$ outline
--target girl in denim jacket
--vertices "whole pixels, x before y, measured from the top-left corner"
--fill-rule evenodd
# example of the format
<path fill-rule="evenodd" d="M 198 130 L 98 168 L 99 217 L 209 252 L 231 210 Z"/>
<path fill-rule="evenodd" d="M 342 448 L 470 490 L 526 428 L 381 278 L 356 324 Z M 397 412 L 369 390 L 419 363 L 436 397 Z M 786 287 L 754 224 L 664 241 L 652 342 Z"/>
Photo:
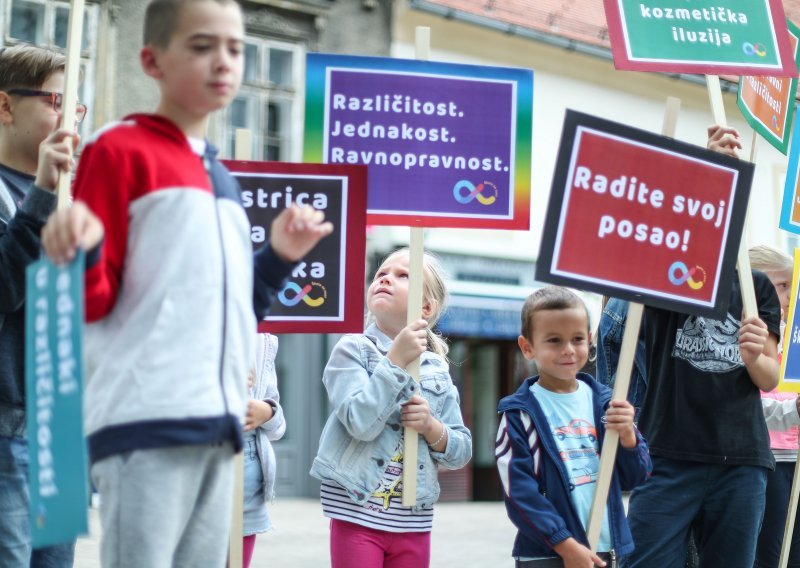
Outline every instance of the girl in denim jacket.
<path fill-rule="evenodd" d="M 244 429 L 244 485 L 243 568 L 248 568 L 254 551 L 256 534 L 271 530 L 272 526 L 266 504 L 273 499 L 276 474 L 276 462 L 272 442 L 283 437 L 286 427 L 284 415 L 280 402 L 275 364 L 275 360 L 278 348 L 278 338 L 274 335 L 264 333 L 258 335 L 255 366 L 249 382 L 249 400 Z"/>
<path fill-rule="evenodd" d="M 429 566 L 433 505 L 440 495 L 436 468 L 459 469 L 471 458 L 471 435 L 462 420 L 457 389 L 451 380 L 446 359 L 447 346 L 443 339 L 430 331 L 440 316 L 447 295 L 437 262 L 425 254 L 423 285 L 423 318 L 406 326 L 409 259 L 406 249 L 390 254 L 378 270 L 367 292 L 367 303 L 371 320 L 364 333 L 347 335 L 338 342 L 325 369 L 323 379 L 333 410 L 322 433 L 318 453 L 310 473 L 322 481 L 321 494 L 324 516 L 331 518 L 331 568 L 423 568 Z M 406 508 L 401 504 L 403 467 L 413 467 L 417 477 L 416 506 Z M 417 463 L 403 464 L 403 427 L 414 429 L 421 437 Z M 420 383 L 416 382 L 404 369 L 419 356 L 420 360 Z"/>

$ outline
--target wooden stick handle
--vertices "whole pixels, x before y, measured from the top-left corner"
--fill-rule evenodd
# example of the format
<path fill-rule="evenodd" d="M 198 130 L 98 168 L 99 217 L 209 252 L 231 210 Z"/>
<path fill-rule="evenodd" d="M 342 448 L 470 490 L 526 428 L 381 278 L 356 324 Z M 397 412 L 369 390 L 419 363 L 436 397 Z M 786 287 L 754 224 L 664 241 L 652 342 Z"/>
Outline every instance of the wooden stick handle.
<path fill-rule="evenodd" d="M 243 526 L 244 476 L 244 461 L 243 452 L 239 452 L 234 457 L 234 475 L 232 517 L 229 538 L 228 568 L 243 568 Z M 235 139 L 234 156 L 236 160 L 250 160 L 252 156 L 252 132 L 247 129 L 235 129 Z M 241 377 L 242 382 L 246 381 L 246 377 Z"/>
<path fill-rule="evenodd" d="M 64 87 L 62 95 L 61 124 L 63 128 L 74 129 L 76 122 L 76 107 L 78 100 L 78 88 L 80 73 L 80 60 L 84 11 L 84 0 L 71 0 L 68 22 L 68 28 L 66 61 L 64 79 Z M 57 209 L 63 209 L 69 206 L 70 194 L 71 177 L 69 173 L 62 172 L 59 176 L 57 187 Z"/>

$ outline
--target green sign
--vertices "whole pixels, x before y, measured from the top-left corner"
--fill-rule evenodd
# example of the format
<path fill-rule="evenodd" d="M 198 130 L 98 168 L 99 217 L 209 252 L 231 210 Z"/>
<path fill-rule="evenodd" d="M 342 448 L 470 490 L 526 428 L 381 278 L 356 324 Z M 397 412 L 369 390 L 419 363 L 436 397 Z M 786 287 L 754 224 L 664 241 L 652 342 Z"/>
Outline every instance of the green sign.
<path fill-rule="evenodd" d="M 794 102 L 797 89 L 797 78 L 780 78 L 768 76 L 740 76 L 737 104 L 748 124 L 783 154 L 787 154 L 791 132 L 791 127 L 794 114 Z M 791 44 L 796 63 L 798 63 L 800 31 L 791 21 L 787 21 Z"/>
<path fill-rule="evenodd" d="M 618 69 L 646 71 L 749 75 L 795 76 L 797 73 L 786 27 L 784 12 L 779 0 L 650 0 L 604 0 L 615 65 Z"/>
<path fill-rule="evenodd" d="M 87 513 L 88 496 L 87 456 L 82 421 L 83 363 L 82 358 L 83 288 L 84 256 L 82 252 L 71 264 L 58 268 L 47 257 L 27 267 L 26 298 L 25 363 L 27 430 L 29 445 L 29 480 L 31 531 L 33 547 L 41 547 L 70 541 L 88 531 Z"/>

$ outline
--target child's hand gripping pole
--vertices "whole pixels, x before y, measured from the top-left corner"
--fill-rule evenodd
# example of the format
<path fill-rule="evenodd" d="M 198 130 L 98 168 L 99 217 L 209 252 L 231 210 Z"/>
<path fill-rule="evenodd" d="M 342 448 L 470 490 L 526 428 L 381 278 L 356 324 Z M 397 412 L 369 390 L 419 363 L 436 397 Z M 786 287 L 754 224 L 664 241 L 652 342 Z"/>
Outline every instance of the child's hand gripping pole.
<path fill-rule="evenodd" d="M 587 538 L 591 550 L 596 552 L 607 504 L 608 496 L 619 440 L 619 431 L 611 429 L 606 429 L 600 455 L 600 465 L 595 488 L 595 492 L 586 529 Z M 624 401 L 627 397 L 644 307 L 638 303 L 630 303 L 627 315 L 612 397 L 613 401 Z M 662 134 L 673 138 L 680 106 L 680 99 L 668 96 L 662 129 Z"/>
<path fill-rule="evenodd" d="M 73 129 L 76 122 L 76 112 L 79 76 L 80 76 L 80 57 L 82 38 L 82 32 L 84 16 L 84 0 L 71 0 L 68 22 L 68 29 L 64 89 L 62 95 L 61 123 L 64 128 Z M 57 187 L 58 209 L 64 209 L 69 205 L 71 176 L 61 172 Z"/>

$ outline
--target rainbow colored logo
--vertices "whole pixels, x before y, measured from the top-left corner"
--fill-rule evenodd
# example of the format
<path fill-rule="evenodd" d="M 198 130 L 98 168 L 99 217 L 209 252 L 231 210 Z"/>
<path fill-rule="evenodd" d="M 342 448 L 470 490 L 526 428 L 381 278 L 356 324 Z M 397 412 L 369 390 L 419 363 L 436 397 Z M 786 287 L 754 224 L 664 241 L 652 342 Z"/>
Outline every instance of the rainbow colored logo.
<path fill-rule="evenodd" d="M 461 180 L 455 184 L 453 192 L 455 198 L 459 203 L 466 204 L 471 202 L 476 199 L 483 205 L 489 205 L 495 202 L 498 194 L 498 189 L 493 183 L 486 181 L 480 183 L 476 186 L 471 182 L 467 180 Z M 493 189 L 493 195 L 486 196 L 487 188 Z"/>
<path fill-rule="evenodd" d="M 281 303 L 288 307 L 292 307 L 303 301 L 310 307 L 315 308 L 322 305 L 327 297 L 327 291 L 324 285 L 318 282 L 312 282 L 301 288 L 299 285 L 293 282 L 289 282 L 278 294 L 278 298 Z M 311 297 L 310 293 L 315 288 L 321 289 L 321 294 L 315 297 Z M 292 294 L 291 298 L 288 293 Z"/>
<path fill-rule="evenodd" d="M 706 280 L 706 272 L 702 267 L 698 266 L 689 269 L 686 264 L 680 261 L 676 261 L 668 268 L 668 278 L 671 283 L 676 286 L 680 286 L 685 283 L 694 290 L 698 290 L 702 288 Z M 698 273 L 702 273 L 702 279 L 694 279 Z"/>
<path fill-rule="evenodd" d="M 760 57 L 764 57 L 768 54 L 766 48 L 763 44 L 757 43 L 744 42 L 742 46 L 743 51 L 747 56 L 751 56 L 756 55 Z"/>

